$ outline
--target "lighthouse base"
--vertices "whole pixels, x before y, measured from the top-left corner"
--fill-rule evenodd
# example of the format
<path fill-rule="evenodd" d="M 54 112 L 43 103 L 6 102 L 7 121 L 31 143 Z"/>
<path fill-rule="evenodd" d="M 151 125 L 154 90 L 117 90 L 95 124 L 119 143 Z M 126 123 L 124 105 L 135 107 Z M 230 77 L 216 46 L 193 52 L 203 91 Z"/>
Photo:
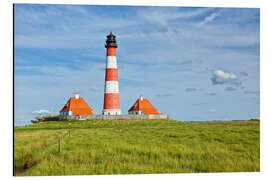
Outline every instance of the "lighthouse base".
<path fill-rule="evenodd" d="M 122 113 L 121 114 L 121 109 L 104 109 L 102 112 L 103 115 L 121 115 Z"/>

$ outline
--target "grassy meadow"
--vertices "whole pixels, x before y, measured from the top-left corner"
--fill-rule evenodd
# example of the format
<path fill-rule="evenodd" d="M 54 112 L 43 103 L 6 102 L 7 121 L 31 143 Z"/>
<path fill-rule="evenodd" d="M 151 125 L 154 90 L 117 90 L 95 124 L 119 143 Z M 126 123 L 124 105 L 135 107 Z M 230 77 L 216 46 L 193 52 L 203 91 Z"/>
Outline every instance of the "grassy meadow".
<path fill-rule="evenodd" d="M 208 122 L 183 122 L 172 120 L 90 120 L 86 121 L 74 121 L 42 122 L 27 126 L 21 127 L 16 127 L 14 131 L 14 163 L 16 176 L 72 175 L 113 174 L 146 174 L 169 173 L 190 173 L 213 172 L 251 172 L 260 171 L 260 121 L 254 121 Z M 58 140 L 61 136 L 61 152 L 59 152 Z"/>

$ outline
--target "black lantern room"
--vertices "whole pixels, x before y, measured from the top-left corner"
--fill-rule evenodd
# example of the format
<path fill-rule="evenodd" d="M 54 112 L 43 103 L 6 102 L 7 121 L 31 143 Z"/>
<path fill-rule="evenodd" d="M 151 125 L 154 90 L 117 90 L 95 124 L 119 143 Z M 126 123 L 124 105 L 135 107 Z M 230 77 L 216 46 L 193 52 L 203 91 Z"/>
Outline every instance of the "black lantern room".
<path fill-rule="evenodd" d="M 107 38 L 105 48 L 110 47 L 116 47 L 117 49 L 117 43 L 115 38 L 116 36 L 112 34 L 112 33 L 111 31 L 109 35 L 107 35 Z"/>

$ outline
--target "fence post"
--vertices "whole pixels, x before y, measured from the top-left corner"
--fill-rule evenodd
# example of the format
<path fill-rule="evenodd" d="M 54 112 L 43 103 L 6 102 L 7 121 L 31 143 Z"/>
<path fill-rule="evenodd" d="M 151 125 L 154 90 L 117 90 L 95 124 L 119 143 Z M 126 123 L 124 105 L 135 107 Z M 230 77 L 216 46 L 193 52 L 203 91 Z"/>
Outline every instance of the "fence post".
<path fill-rule="evenodd" d="M 58 150 L 60 154 L 61 151 L 61 138 L 59 136 L 58 143 Z"/>

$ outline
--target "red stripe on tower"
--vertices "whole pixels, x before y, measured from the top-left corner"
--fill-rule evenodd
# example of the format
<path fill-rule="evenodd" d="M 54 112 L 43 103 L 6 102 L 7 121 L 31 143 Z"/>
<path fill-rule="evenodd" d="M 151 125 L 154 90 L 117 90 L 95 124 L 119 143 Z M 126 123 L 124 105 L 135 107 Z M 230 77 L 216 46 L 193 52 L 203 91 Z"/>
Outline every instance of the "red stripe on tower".
<path fill-rule="evenodd" d="M 118 47 L 107 47 L 107 56 L 116 56 L 116 48 Z"/>
<path fill-rule="evenodd" d="M 119 87 L 118 83 L 118 79 L 117 62 L 116 53 L 117 43 L 115 38 L 116 36 L 111 33 L 110 33 L 107 37 L 105 48 L 107 48 L 106 69 L 105 81 L 104 100 L 103 115 L 121 115 L 120 102 Z"/>
<path fill-rule="evenodd" d="M 117 69 L 113 68 L 107 68 L 106 70 L 105 81 L 118 81 L 118 73 Z"/>

